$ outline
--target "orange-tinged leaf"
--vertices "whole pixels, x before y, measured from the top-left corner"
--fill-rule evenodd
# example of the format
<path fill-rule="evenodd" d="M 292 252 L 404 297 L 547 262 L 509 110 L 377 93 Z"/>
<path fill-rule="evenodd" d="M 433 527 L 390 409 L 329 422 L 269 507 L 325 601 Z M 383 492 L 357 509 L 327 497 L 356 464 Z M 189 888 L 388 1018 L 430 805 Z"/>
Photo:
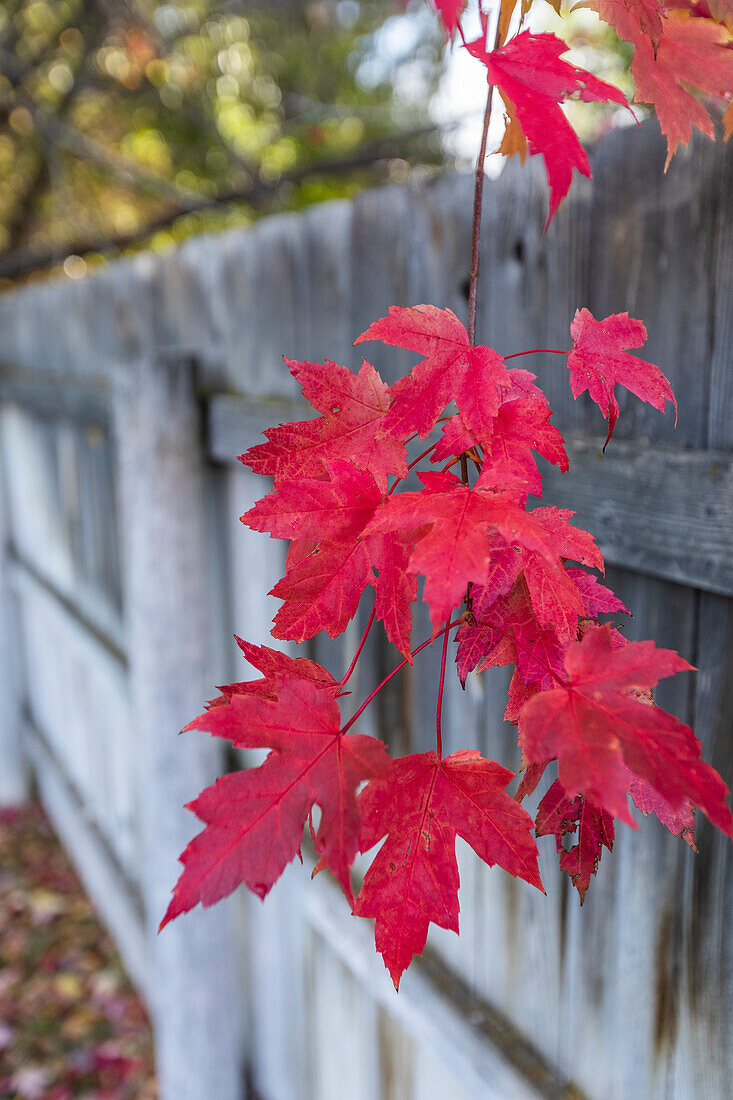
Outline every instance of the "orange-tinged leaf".
<path fill-rule="evenodd" d="M 518 154 L 523 165 L 526 158 L 528 149 L 527 140 L 512 105 L 511 100 L 502 96 L 507 114 L 505 130 L 498 152 L 504 156 L 511 157 Z"/>
<path fill-rule="evenodd" d="M 636 101 L 653 105 L 668 146 L 667 166 L 680 144 L 688 144 L 695 126 L 710 138 L 714 138 L 714 127 L 710 114 L 690 89 L 718 96 L 733 92 L 733 51 L 730 47 L 733 38 L 726 28 L 709 19 L 692 16 L 689 12 L 672 11 L 664 21 L 662 35 L 656 50 L 643 34 L 636 39 L 631 71 L 636 83 Z"/>
<path fill-rule="evenodd" d="M 534 34 L 524 31 L 498 49 L 487 53 L 485 35 L 466 44 L 466 48 L 486 66 L 489 83 L 497 87 L 505 100 L 511 101 L 515 115 L 527 140 L 531 154 L 540 154 L 544 157 L 551 194 L 547 225 L 569 189 L 574 168 L 590 178 L 591 172 L 587 156 L 576 135 L 559 106 L 559 102 L 574 94 L 584 101 L 608 101 L 628 106 L 625 96 L 619 89 L 560 59 L 568 49 L 568 45 L 552 34 Z"/>
<path fill-rule="evenodd" d="M 731 31 L 733 31 L 733 0 L 708 0 L 708 6 L 711 16 L 718 22 L 723 24 Z"/>
<path fill-rule="evenodd" d="M 586 4 L 576 6 L 586 6 L 595 10 L 602 19 L 612 25 L 620 36 L 630 42 L 635 43 L 642 37 L 646 37 L 656 53 L 663 30 L 664 8 L 660 0 L 586 0 Z"/>

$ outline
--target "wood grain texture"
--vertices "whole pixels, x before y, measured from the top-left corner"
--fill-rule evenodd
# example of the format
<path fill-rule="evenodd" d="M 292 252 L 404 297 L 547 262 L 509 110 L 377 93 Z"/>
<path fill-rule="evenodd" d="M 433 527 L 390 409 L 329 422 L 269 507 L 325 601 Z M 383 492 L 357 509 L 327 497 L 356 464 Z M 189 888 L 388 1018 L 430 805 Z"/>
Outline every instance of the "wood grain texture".
<path fill-rule="evenodd" d="M 573 523 L 593 531 L 607 562 L 703 590 L 733 595 L 733 455 L 729 452 L 663 448 L 644 443 L 612 441 L 603 455 L 603 439 L 569 439 L 567 448 L 571 470 L 564 476 L 552 466 L 545 473 L 543 504 L 552 504 L 577 511 Z"/>
<path fill-rule="evenodd" d="M 160 935 L 156 933 L 178 873 L 177 858 L 197 828 L 184 805 L 222 769 L 219 747 L 206 738 L 177 736 L 187 719 L 199 709 L 209 683 L 202 460 L 193 362 L 172 357 L 138 365 L 121 383 L 115 399 L 116 432 L 120 451 L 120 492 L 126 568 L 125 609 L 129 647 L 132 716 L 137 737 L 143 858 L 142 881 L 149 941 L 157 1070 L 161 1100 L 196 1100 L 210 1094 L 221 1100 L 238 1100 L 240 1087 L 238 1000 L 231 963 L 235 950 L 231 907 L 223 905 L 211 913 L 189 913 Z"/>
<path fill-rule="evenodd" d="M 40 730 L 29 721 L 23 723 L 24 743 L 39 785 L 44 804 L 61 839 L 73 853 L 82 873 L 85 888 L 114 936 L 129 974 L 147 1002 L 151 1003 L 153 993 L 149 963 L 149 944 L 145 929 L 143 903 L 138 886 L 128 875 L 117 859 L 115 852 L 89 818 L 87 801 L 78 789 L 70 782 L 67 771 Z"/>

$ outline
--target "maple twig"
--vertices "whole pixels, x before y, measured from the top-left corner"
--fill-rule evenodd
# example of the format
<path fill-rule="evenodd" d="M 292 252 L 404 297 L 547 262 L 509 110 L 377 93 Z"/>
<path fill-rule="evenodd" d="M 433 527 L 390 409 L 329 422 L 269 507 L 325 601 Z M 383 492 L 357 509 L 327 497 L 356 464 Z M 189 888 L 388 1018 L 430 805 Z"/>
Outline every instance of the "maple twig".
<path fill-rule="evenodd" d="M 365 644 L 376 615 L 376 602 L 373 607 L 365 630 L 352 660 L 345 674 L 339 683 L 339 686 L 342 687 L 346 684 L 353 672 L 359 657 Z"/>
<path fill-rule="evenodd" d="M 543 352 L 555 354 L 566 355 L 571 354 L 572 349 L 567 350 L 547 348 L 535 348 L 530 350 L 510 354 L 503 357 L 505 361 L 512 358 L 538 353 Z"/>
<path fill-rule="evenodd" d="M 480 267 L 480 247 L 482 203 L 485 173 L 484 169 L 493 101 L 494 85 L 489 83 L 480 146 L 476 167 L 475 176 L 472 233 L 472 244 L 468 307 L 468 322 L 467 331 L 470 344 L 475 345 L 478 283 Z M 468 463 L 467 456 L 464 452 L 460 457 L 462 483 L 468 486 Z M 471 583 L 468 584 L 464 600 L 467 613 L 472 615 Z M 497 21 L 493 49 L 499 48 L 500 40 L 500 31 L 501 19 Z"/>
<path fill-rule="evenodd" d="M 420 652 L 444 634 L 460 624 L 463 620 L 463 616 L 449 623 L 434 636 L 428 639 L 412 650 L 409 658 L 405 657 L 395 669 L 390 672 L 370 694 L 347 723 L 342 727 L 341 734 L 345 733 L 353 725 L 373 699 L 400 670 L 413 658 Z"/>
<path fill-rule="evenodd" d="M 442 652 L 440 678 L 437 702 L 436 727 L 436 749 L 439 760 L 443 755 L 442 748 L 442 728 L 441 724 L 442 706 L 445 678 L 448 640 L 449 640 L 449 632 L 447 628 L 444 633 Z"/>
<path fill-rule="evenodd" d="M 470 343 L 475 344 L 478 281 L 480 264 L 480 243 L 482 200 L 485 174 L 484 169 L 493 100 L 494 86 L 491 82 L 488 88 L 487 100 L 484 115 L 482 134 L 475 175 L 472 233 L 472 248 L 468 306 L 468 323 L 467 330 Z M 500 41 L 500 19 L 497 24 L 493 49 L 498 48 Z"/>

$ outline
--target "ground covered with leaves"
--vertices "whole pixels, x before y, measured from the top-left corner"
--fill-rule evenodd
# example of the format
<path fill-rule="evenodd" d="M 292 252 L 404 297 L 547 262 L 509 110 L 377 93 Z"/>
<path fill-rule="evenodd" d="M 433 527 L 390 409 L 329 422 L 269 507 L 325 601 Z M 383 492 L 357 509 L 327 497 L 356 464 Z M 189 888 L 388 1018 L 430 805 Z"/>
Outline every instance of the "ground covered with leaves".
<path fill-rule="evenodd" d="M 10 1100 L 64 1100 L 81 1096 L 89 1100 L 154 1100 L 156 1095 L 150 1026 L 144 1007 L 124 973 L 117 953 L 42 811 L 35 805 L 22 810 L 0 813 L 0 1099 Z"/>

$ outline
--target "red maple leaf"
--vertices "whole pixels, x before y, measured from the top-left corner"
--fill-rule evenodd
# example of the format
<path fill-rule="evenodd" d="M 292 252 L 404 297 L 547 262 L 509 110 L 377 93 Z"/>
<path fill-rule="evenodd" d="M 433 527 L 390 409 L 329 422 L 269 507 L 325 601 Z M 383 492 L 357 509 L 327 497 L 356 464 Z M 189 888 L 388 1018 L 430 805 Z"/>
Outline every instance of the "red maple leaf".
<path fill-rule="evenodd" d="M 510 389 L 511 379 L 502 358 L 491 347 L 471 345 L 465 327 L 451 310 L 423 304 L 412 308 L 390 307 L 388 316 L 379 319 L 357 338 L 355 344 L 368 340 L 380 340 L 388 345 L 419 353 L 425 358 L 391 387 L 392 404 L 381 432 L 403 439 L 415 432 L 423 439 L 430 431 L 446 406 L 455 399 L 467 426 L 481 438 L 490 432 L 493 419 L 499 409 L 500 389 Z"/>
<path fill-rule="evenodd" d="M 425 488 L 418 492 L 407 492 L 390 497 L 376 513 L 366 529 L 366 534 L 388 531 L 417 532 L 415 548 L 409 559 L 409 571 L 426 577 L 425 598 L 430 607 L 432 624 L 437 629 L 461 601 L 468 583 L 488 584 L 492 566 L 492 552 L 497 543 L 488 537 L 488 529 L 494 527 L 506 544 L 534 551 L 546 558 L 552 567 L 560 568 L 560 555 L 572 556 L 565 551 L 585 534 L 584 545 L 593 546 L 595 555 L 599 554 L 590 536 L 571 527 L 566 520 L 572 513 L 554 509 L 538 509 L 527 513 L 513 493 L 497 493 L 464 485 L 452 473 L 425 473 L 420 475 Z M 505 570 L 505 561 L 501 558 L 501 568 Z"/>
<path fill-rule="evenodd" d="M 460 17 L 466 4 L 466 0 L 432 0 L 449 35 L 456 29 L 459 23 Z"/>
<path fill-rule="evenodd" d="M 387 475 L 402 477 L 406 474 L 405 446 L 394 438 L 377 439 L 378 433 L 390 404 L 389 389 L 372 365 L 364 359 L 358 375 L 328 359 L 324 364 L 285 360 L 292 374 L 300 382 L 304 397 L 323 415 L 318 419 L 284 424 L 264 431 L 269 443 L 256 445 L 239 458 L 255 472 L 273 476 L 277 485 L 284 481 L 306 476 L 317 477 L 325 473 L 327 465 L 337 459 L 348 459 L 358 467 L 371 473 L 382 493 L 387 489 Z"/>
<path fill-rule="evenodd" d="M 276 698 L 278 678 L 283 675 L 311 681 L 324 689 L 331 689 L 336 695 L 339 685 L 328 671 L 316 662 L 303 657 L 294 658 L 287 654 L 264 645 L 258 646 L 241 639 L 235 635 L 235 640 L 247 661 L 262 673 L 262 677 L 257 680 L 238 682 L 218 687 L 222 695 L 208 704 L 209 707 L 229 702 L 234 694 L 248 694 L 272 698 Z"/>
<path fill-rule="evenodd" d="M 459 661 L 459 674 L 463 681 L 473 665 L 469 662 L 480 655 L 482 631 L 487 630 L 487 643 L 493 651 L 494 643 L 489 641 L 497 627 L 496 613 L 503 617 L 506 611 L 520 621 L 533 624 L 532 630 L 551 630 L 554 640 L 552 650 L 576 637 L 579 616 L 589 615 L 589 607 L 594 603 L 612 610 L 625 610 L 623 604 L 608 590 L 582 569 L 564 567 L 560 559 L 570 558 L 603 569 L 603 558 L 590 533 L 571 526 L 568 522 L 574 512 L 555 508 L 537 508 L 529 514 L 541 524 L 550 541 L 554 554 L 540 553 L 517 546 L 509 549 L 492 547 L 487 583 L 472 590 L 474 624 L 460 627 L 459 638 L 464 643 Z M 506 595 L 522 573 L 517 591 L 505 606 L 497 604 L 498 598 Z M 538 644 L 534 634 L 524 642 L 526 646 Z M 483 660 L 478 669 L 491 667 Z"/>
<path fill-rule="evenodd" d="M 326 478 L 300 478 L 284 482 L 277 488 L 259 501 L 240 518 L 242 522 L 254 530 L 269 533 L 271 537 L 295 539 L 334 540 L 341 541 L 352 540 L 358 536 L 382 499 L 382 495 L 370 473 L 355 467 L 351 462 L 339 459 L 329 463 Z"/>
<path fill-rule="evenodd" d="M 413 956 L 423 952 L 430 922 L 458 933 L 459 904 L 458 899 L 459 876 L 455 853 L 456 834 L 462 837 L 485 863 L 499 866 L 542 890 L 531 818 L 504 790 L 515 774 L 473 751 L 463 750 L 440 760 L 435 752 L 411 755 L 396 761 L 387 779 L 369 783 L 358 798 L 361 817 L 360 849 L 365 852 L 387 837 L 368 870 L 354 909 L 357 915 L 376 918 L 375 940 L 396 987 Z"/>
<path fill-rule="evenodd" d="M 489 488 L 522 488 L 533 495 L 542 496 L 542 480 L 532 452 L 535 451 L 565 472 L 569 467 L 561 433 L 550 422 L 551 412 L 546 402 L 524 397 L 503 401 L 491 425 L 490 433 L 481 438 L 469 430 L 462 415 L 458 413 L 443 425 L 442 436 L 430 460 L 437 463 L 481 445 L 485 451 L 481 472 L 477 484 Z"/>
<path fill-rule="evenodd" d="M 369 472 L 357 469 L 350 461 L 338 460 L 328 464 L 328 476 L 317 480 L 305 478 L 284 482 L 245 514 L 241 520 L 254 529 L 268 532 L 274 537 L 319 538 L 319 543 L 287 568 L 286 575 L 270 592 L 285 602 L 276 615 L 273 636 L 300 642 L 324 629 L 332 638 L 341 633 L 354 615 L 366 586 L 371 585 L 375 591 L 377 615 L 384 623 L 388 637 L 405 655 L 410 652 L 411 604 L 417 597 L 416 578 L 406 571 L 412 544 L 411 533 L 365 532 L 365 528 L 384 500 Z"/>
<path fill-rule="evenodd" d="M 495 595 L 493 589 L 477 585 L 472 588 L 471 597 L 472 617 L 460 625 L 456 635 L 457 648 L 456 655 L 457 672 L 463 685 L 466 681 L 469 673 L 475 669 L 480 672 L 486 669 L 516 663 L 517 649 L 513 631 L 513 597 L 505 594 Z"/>
<path fill-rule="evenodd" d="M 688 799 L 699 805 L 715 825 L 733 836 L 733 816 L 725 801 L 729 789 L 716 771 L 701 760 L 700 746 L 691 729 L 658 707 L 634 697 L 633 692 L 648 691 L 662 678 L 693 667 L 672 650 L 658 649 L 653 642 L 628 642 L 615 647 L 610 625 L 590 629 L 580 641 L 569 644 L 565 657 L 565 680 L 526 701 L 519 717 L 519 739 L 528 760 L 539 762 L 557 757 L 560 781 L 569 795 L 584 794 L 613 816 L 635 826 L 627 804 L 628 777 L 624 764 L 633 774 L 646 781 L 676 810 Z"/>
<path fill-rule="evenodd" d="M 641 26 L 630 20 L 619 33 L 636 45 L 631 70 L 636 86 L 635 98 L 639 102 L 652 104 L 668 144 L 667 166 L 679 144 L 688 144 L 695 126 L 712 139 L 715 135 L 713 122 L 707 110 L 689 89 L 696 89 L 714 96 L 720 96 L 733 90 L 733 51 L 729 48 L 733 39 L 727 28 L 710 19 L 693 16 L 689 11 L 672 11 L 662 22 L 662 35 L 655 46 Z"/>
<path fill-rule="evenodd" d="M 677 404 L 668 380 L 657 366 L 630 354 L 626 349 L 641 347 L 648 336 L 644 324 L 625 313 L 612 315 L 598 322 L 586 308 L 576 311 L 571 327 L 573 347 L 568 358 L 571 390 L 575 399 L 586 390 L 591 398 L 599 407 L 609 425 L 606 443 L 610 440 L 620 410 L 615 395 L 615 385 L 619 384 L 660 411 L 664 411 L 666 401 L 672 402 L 676 412 Z"/>
<path fill-rule="evenodd" d="M 161 926 L 200 903 L 206 908 L 231 893 L 241 882 L 263 899 L 286 866 L 300 851 L 304 826 L 314 803 L 321 807 L 322 818 L 314 838 L 315 848 L 351 899 L 349 868 L 358 850 L 359 820 L 356 792 L 362 782 L 388 773 L 390 761 L 383 743 L 366 735 L 342 735 L 339 708 L 330 685 L 324 688 L 310 679 L 278 678 L 276 699 L 235 693 L 228 704 L 211 708 L 188 725 L 187 729 L 199 729 L 229 740 L 238 748 L 269 748 L 273 750 L 260 767 L 225 775 L 187 806 L 205 823 L 205 828 L 193 839 L 180 858 L 184 866 Z"/>
<path fill-rule="evenodd" d="M 549 687 L 553 681 L 553 673 L 562 670 L 564 648 L 555 631 L 538 622 L 525 577 L 520 576 L 511 592 L 491 602 L 486 599 L 487 590 L 480 587 L 472 591 L 472 605 L 474 622 L 462 624 L 457 634 L 458 648 L 456 658 L 460 678 L 464 683 L 469 671 L 475 667 L 480 671 L 509 663 L 515 664 L 525 686 L 538 683 Z"/>
<path fill-rule="evenodd" d="M 693 802 L 686 798 L 678 808 L 668 802 L 645 780 L 628 772 L 628 791 L 636 807 L 646 816 L 653 814 L 673 835 L 681 837 L 693 850 L 697 851 L 694 840 L 695 819 Z"/>
<path fill-rule="evenodd" d="M 590 799 L 580 796 L 570 797 L 559 781 L 555 781 L 540 802 L 536 818 L 536 836 L 555 835 L 557 852 L 561 853 L 560 868 L 568 873 L 579 894 L 582 906 L 592 875 L 597 873 L 603 846 L 612 851 L 614 839 L 614 829 L 613 818 Z M 563 844 L 563 836 L 577 832 L 577 842 L 572 848 L 565 850 Z"/>
<path fill-rule="evenodd" d="M 638 41 L 641 36 L 646 36 L 656 52 L 663 30 L 664 9 L 659 0 L 589 0 L 588 6 L 594 9 L 604 21 L 610 23 L 621 37 L 632 43 Z"/>
<path fill-rule="evenodd" d="M 585 615 L 591 618 L 595 618 L 602 613 L 619 613 L 631 614 L 620 599 L 608 588 L 600 583 L 596 577 L 583 569 L 569 566 L 565 570 L 579 591 L 585 607 Z"/>
<path fill-rule="evenodd" d="M 482 470 L 477 483 L 489 487 L 498 487 L 524 481 L 529 492 L 537 496 L 542 496 L 542 481 L 532 451 L 536 452 L 566 473 L 569 464 L 562 435 L 550 422 L 551 411 L 546 404 L 525 398 L 503 402 L 494 421 L 490 447 L 487 451 Z"/>
<path fill-rule="evenodd" d="M 417 578 L 407 571 L 412 542 L 398 533 L 387 532 L 372 534 L 352 542 L 325 541 L 303 561 L 287 571 L 285 576 L 269 593 L 285 601 L 274 619 L 273 636 L 300 642 L 324 630 L 332 637 L 338 636 L 355 614 L 362 594 L 369 584 L 374 588 L 377 617 L 383 622 L 388 639 L 406 656 L 410 652 L 411 604 L 417 597 Z"/>
<path fill-rule="evenodd" d="M 590 178 L 591 171 L 587 156 L 576 135 L 559 106 L 560 101 L 574 94 L 584 101 L 609 101 L 628 106 L 625 96 L 619 89 L 560 59 L 569 46 L 554 35 L 523 32 L 498 49 L 488 52 L 486 48 L 486 16 L 483 16 L 484 32 L 479 38 L 466 44 L 466 48 L 487 67 L 489 83 L 499 88 L 501 95 L 511 102 L 514 114 L 529 144 L 530 154 L 540 154 L 544 157 L 550 189 L 550 206 L 547 225 L 569 189 L 574 168 Z"/>

